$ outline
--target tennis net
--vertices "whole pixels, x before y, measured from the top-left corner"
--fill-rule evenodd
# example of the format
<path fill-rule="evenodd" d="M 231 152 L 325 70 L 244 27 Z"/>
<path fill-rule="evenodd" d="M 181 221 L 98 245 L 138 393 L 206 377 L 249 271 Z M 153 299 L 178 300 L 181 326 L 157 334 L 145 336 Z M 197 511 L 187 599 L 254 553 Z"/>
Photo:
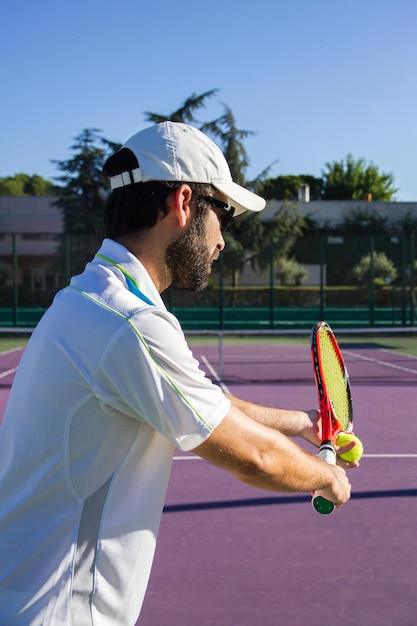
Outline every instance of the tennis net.
<path fill-rule="evenodd" d="M 310 348 L 310 331 L 305 330 L 287 331 L 186 331 L 186 338 L 192 350 L 202 367 L 213 380 L 230 383 L 312 382 L 313 376 Z M 334 329 L 345 359 L 351 381 L 366 382 L 389 384 L 406 383 L 417 384 L 417 327 L 392 327 L 383 329 Z M 7 387 L 12 384 L 21 356 L 33 329 L 29 328 L 0 328 L 0 386 Z"/>
<path fill-rule="evenodd" d="M 306 381 L 311 382 L 313 375 L 310 347 L 310 331 L 296 330 L 298 331 L 228 331 L 224 332 L 208 331 L 204 334 L 187 332 L 188 340 L 196 357 L 213 379 L 227 383 L 234 382 L 238 383 L 301 382 Z M 333 329 L 341 347 L 351 380 L 361 382 L 385 383 L 417 383 L 417 328 L 394 327 L 382 329 Z"/>

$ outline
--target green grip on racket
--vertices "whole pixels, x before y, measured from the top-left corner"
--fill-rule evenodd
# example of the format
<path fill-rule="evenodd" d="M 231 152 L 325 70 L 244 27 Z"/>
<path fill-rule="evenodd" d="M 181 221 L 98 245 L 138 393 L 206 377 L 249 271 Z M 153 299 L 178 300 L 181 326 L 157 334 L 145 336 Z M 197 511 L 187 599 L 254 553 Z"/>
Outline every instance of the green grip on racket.
<path fill-rule="evenodd" d="M 334 510 L 336 508 L 334 503 L 326 499 L 320 495 L 314 495 L 312 499 L 312 504 L 315 510 L 319 513 L 325 515 L 331 514 Z M 330 441 L 324 441 L 321 446 L 319 453 L 319 457 L 324 461 L 329 464 L 334 465 L 336 464 L 336 455 L 334 447 Z"/>
<path fill-rule="evenodd" d="M 312 504 L 315 510 L 319 513 L 324 515 L 331 514 L 335 508 L 335 504 L 332 502 L 319 495 L 312 498 Z"/>

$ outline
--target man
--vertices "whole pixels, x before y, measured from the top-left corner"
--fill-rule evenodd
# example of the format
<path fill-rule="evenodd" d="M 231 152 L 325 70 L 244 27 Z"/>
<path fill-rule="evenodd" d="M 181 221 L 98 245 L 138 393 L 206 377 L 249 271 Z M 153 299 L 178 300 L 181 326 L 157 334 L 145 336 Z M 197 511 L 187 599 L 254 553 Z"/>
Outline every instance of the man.
<path fill-rule="evenodd" d="M 35 330 L 19 366 L 0 433 L 0 555 L 0 623 L 24 625 L 133 625 L 138 617 L 148 581 L 174 448 L 191 451 L 249 484 L 272 491 L 311 492 L 317 490 L 340 506 L 350 498 L 350 487 L 344 469 L 327 465 L 295 444 L 289 437 L 299 435 L 318 445 L 317 412 L 290 411 L 260 407 L 226 395 L 203 374 L 187 346 L 178 321 L 166 310 L 160 295 L 170 285 L 198 292 L 207 285 L 212 265 L 224 247 L 223 231 L 231 217 L 246 210 L 259 211 L 265 206 L 264 200 L 233 182 L 226 162 L 218 147 L 196 128 L 166 121 L 136 134 L 104 166 L 112 189 L 105 216 L 107 236 L 93 261 L 59 293 Z"/>

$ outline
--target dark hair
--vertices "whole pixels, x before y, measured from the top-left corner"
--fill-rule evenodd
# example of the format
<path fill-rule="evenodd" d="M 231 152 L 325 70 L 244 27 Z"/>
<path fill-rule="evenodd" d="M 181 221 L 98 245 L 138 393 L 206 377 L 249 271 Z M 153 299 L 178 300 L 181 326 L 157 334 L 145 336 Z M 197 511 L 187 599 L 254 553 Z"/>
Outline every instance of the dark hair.
<path fill-rule="evenodd" d="M 169 195 L 179 188 L 183 183 L 175 181 L 150 181 L 142 183 L 138 183 L 118 188 L 112 191 L 107 201 L 104 220 L 105 226 L 105 236 L 114 239 L 129 234 L 133 234 L 146 229 L 152 228 L 156 224 L 159 212 L 163 211 L 166 215 L 168 211 L 166 202 Z M 110 177 L 139 167 L 138 161 L 132 151 L 127 148 L 123 148 L 107 159 L 103 169 L 105 176 Z M 188 183 L 196 197 L 200 197 L 208 193 L 209 185 L 196 183 Z"/>

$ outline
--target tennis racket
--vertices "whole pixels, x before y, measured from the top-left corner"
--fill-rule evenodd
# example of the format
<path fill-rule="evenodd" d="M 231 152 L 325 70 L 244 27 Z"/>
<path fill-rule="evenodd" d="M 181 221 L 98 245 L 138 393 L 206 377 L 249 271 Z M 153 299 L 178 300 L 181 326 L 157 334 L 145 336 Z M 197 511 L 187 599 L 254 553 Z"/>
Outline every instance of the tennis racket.
<path fill-rule="evenodd" d="M 347 371 L 342 354 L 335 336 L 329 325 L 325 322 L 319 322 L 313 328 L 311 336 L 311 349 L 315 380 L 319 398 L 319 404 L 321 416 L 321 442 L 319 457 L 324 461 L 330 464 L 336 464 L 336 454 L 334 445 L 337 435 L 341 432 L 352 432 L 353 411 L 349 379 Z M 319 514 L 331 514 L 336 505 L 318 494 L 314 494 L 312 500 L 313 507 Z"/>

